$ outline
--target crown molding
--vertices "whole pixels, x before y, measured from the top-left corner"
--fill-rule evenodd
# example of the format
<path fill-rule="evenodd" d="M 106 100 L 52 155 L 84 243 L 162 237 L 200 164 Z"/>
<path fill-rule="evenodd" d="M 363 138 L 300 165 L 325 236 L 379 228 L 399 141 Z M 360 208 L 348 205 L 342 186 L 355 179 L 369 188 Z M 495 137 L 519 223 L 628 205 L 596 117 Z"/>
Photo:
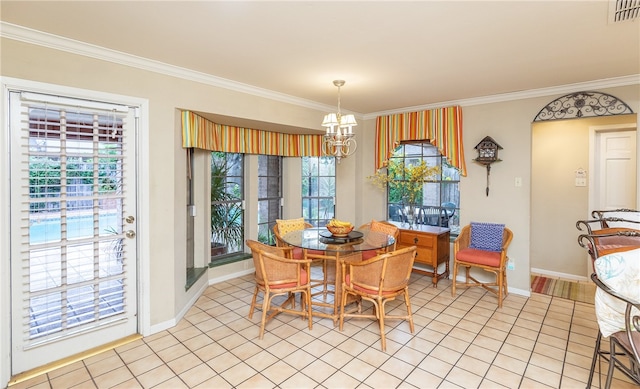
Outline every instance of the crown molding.
<path fill-rule="evenodd" d="M 611 78 L 579 83 L 569 84 L 551 87 L 513 92 L 466 99 L 453 100 L 431 104 L 409 107 L 387 111 L 376 112 L 363 115 L 363 119 L 374 119 L 378 116 L 382 116 L 410 112 L 420 111 L 439 108 L 456 105 L 463 106 L 470 106 L 533 98 L 557 95 L 562 95 L 574 92 L 634 85 L 640 85 L 640 74 Z"/>
<path fill-rule="evenodd" d="M 214 76 L 204 73 L 184 68 L 94 45 L 5 22 L 0 22 L 0 37 L 14 40 L 110 62 L 166 75 L 226 89 L 308 108 L 324 111 L 335 109 L 335 107 L 305 99 Z"/>
<path fill-rule="evenodd" d="M 330 111 L 336 107 L 269 90 L 176 66 L 171 65 L 71 39 L 66 38 L 5 22 L 0 22 L 0 37 L 19 41 L 132 67 L 209 85 L 307 108 L 323 111 Z M 440 102 L 391 110 L 361 114 L 354 112 L 349 112 L 365 120 L 374 119 L 378 116 L 426 110 L 454 105 L 469 106 L 509 101 L 569 93 L 578 91 L 634 85 L 640 84 L 640 74 L 626 76 L 558 86 L 464 99 Z"/>

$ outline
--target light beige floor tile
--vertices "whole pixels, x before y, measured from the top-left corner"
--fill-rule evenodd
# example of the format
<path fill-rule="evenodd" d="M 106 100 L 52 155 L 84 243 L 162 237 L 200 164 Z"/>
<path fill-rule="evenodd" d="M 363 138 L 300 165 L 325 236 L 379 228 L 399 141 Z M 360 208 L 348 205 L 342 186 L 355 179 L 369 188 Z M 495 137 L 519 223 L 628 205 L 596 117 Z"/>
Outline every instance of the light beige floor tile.
<path fill-rule="evenodd" d="M 296 369 L 291 366 L 283 361 L 278 361 L 264 370 L 260 373 L 266 377 L 273 382 L 278 385 L 291 377 L 296 373 Z"/>
<path fill-rule="evenodd" d="M 459 367 L 455 366 L 447 376 L 445 380 L 456 384 L 463 388 L 469 388 L 478 387 L 481 381 L 482 381 L 482 377 Z"/>
<path fill-rule="evenodd" d="M 52 389 L 64 388 L 68 388 L 74 385 L 86 382 L 91 380 L 91 376 L 88 371 L 84 368 L 80 368 L 66 373 L 67 374 L 60 375 L 50 380 L 51 385 Z"/>
<path fill-rule="evenodd" d="M 129 349 L 125 351 L 119 351 L 118 353 L 120 357 L 126 363 L 131 363 L 135 361 L 143 358 L 153 354 L 153 350 L 147 345 L 143 343 L 138 346 L 134 348 Z"/>
<path fill-rule="evenodd" d="M 88 370 L 92 376 L 97 376 L 105 373 L 109 371 L 114 370 L 121 367 L 125 365 L 120 357 L 114 353 L 114 354 L 109 357 L 93 363 L 86 366 Z"/>
<path fill-rule="evenodd" d="M 492 360 L 481 360 L 467 356 L 468 355 L 462 355 L 460 359 L 456 364 L 456 368 L 457 367 L 481 377 L 485 375 L 489 368 L 491 364 L 488 362 Z"/>
<path fill-rule="evenodd" d="M 554 372 L 545 368 L 541 367 L 531 364 L 529 364 L 525 372 L 525 377 L 551 387 L 555 388 L 559 386 L 560 382 L 560 374 Z"/>
<path fill-rule="evenodd" d="M 418 367 L 431 373 L 443 379 L 447 376 L 452 369 L 453 365 L 443 361 L 430 355 L 423 360 Z"/>
<path fill-rule="evenodd" d="M 233 387 L 239 389 L 271 389 L 275 387 L 274 383 L 272 382 L 261 374 L 256 374 L 245 381 Z M 198 388 L 204 389 L 217 388 L 231 388 L 232 386 L 225 381 L 220 377 L 215 377 L 210 380 L 198 386 Z"/>
<path fill-rule="evenodd" d="M 170 379 L 161 383 L 154 387 L 154 389 L 188 389 L 188 388 L 184 382 L 177 377 L 174 377 Z"/>
<path fill-rule="evenodd" d="M 179 376 L 188 386 L 188 387 L 192 388 L 203 382 L 207 381 L 218 374 L 206 364 L 203 363 L 190 369 L 179 375 Z"/>
<path fill-rule="evenodd" d="M 367 377 L 373 373 L 376 369 L 375 367 L 359 359 L 354 359 L 343 366 L 340 370 L 345 373 L 354 378 L 360 382 L 363 382 Z"/>
<path fill-rule="evenodd" d="M 489 368 L 489 370 L 485 378 L 496 383 L 504 386 L 510 388 L 517 388 L 519 385 L 522 378 L 522 375 L 517 374 L 510 371 L 494 365 Z"/>
<path fill-rule="evenodd" d="M 304 374 L 306 375 L 315 381 L 322 383 L 338 371 L 338 369 L 318 359 L 312 363 L 304 370 Z"/>
<path fill-rule="evenodd" d="M 402 381 L 401 379 L 394 375 L 385 372 L 381 370 L 377 370 L 369 376 L 363 383 L 373 388 L 388 388 L 397 387 Z M 336 375 L 341 374 L 341 372 L 337 372 Z"/>
<path fill-rule="evenodd" d="M 419 388 L 437 388 L 443 380 L 442 378 L 420 368 L 416 368 L 404 381 L 407 382 Z"/>
<path fill-rule="evenodd" d="M 337 371 L 323 381 L 319 387 L 324 388 L 356 388 L 360 383 L 355 379 L 347 374 L 340 371 Z"/>
<path fill-rule="evenodd" d="M 291 377 L 280 384 L 279 387 L 285 389 L 289 389 L 310 388 L 315 387 L 318 383 L 302 373 L 298 372 Z"/>
<path fill-rule="evenodd" d="M 340 350 L 336 349 L 332 349 L 320 357 L 321 360 L 327 363 L 332 366 L 342 366 L 344 365 L 353 359 L 354 357 Z"/>
<path fill-rule="evenodd" d="M 128 369 L 136 376 L 143 374 L 151 370 L 165 364 L 156 354 L 153 354 L 128 364 L 127 365 Z"/>
<path fill-rule="evenodd" d="M 60 376 L 79 369 L 85 369 L 85 366 L 82 361 L 78 361 L 61 367 L 51 371 L 47 373 L 50 379 L 53 378 Z"/>
<path fill-rule="evenodd" d="M 126 367 L 120 367 L 120 368 L 113 370 L 99 376 L 93 378 L 95 383 L 98 388 L 110 388 L 134 377 Z"/>
<path fill-rule="evenodd" d="M 505 354 L 500 353 L 496 357 L 492 364 L 493 365 L 504 369 L 511 372 L 519 375 L 523 375 L 525 371 L 527 366 L 527 362 L 511 356 Z"/>
<path fill-rule="evenodd" d="M 176 375 L 169 367 L 165 365 L 161 365 L 149 371 L 138 376 L 137 377 L 144 388 L 150 388 L 155 386 L 176 376 Z"/>
<path fill-rule="evenodd" d="M 143 388 L 140 384 L 135 378 L 132 378 L 128 380 L 114 386 L 110 389 L 141 389 Z M 81 385 L 83 386 L 77 386 L 78 389 L 83 388 L 83 389 L 87 386 Z M 75 388 L 77 387 L 73 387 L 71 388 Z"/>
<path fill-rule="evenodd" d="M 378 371 L 383 371 L 396 377 L 403 380 L 409 375 L 414 368 L 414 366 L 402 360 L 393 357 L 388 360 L 380 367 Z"/>
<path fill-rule="evenodd" d="M 252 377 L 257 373 L 253 368 L 245 363 L 241 362 L 226 370 L 219 374 L 223 379 L 229 383 L 234 386 L 238 385 L 243 382 Z M 277 376 L 277 369 L 274 368 L 275 364 L 269 367 L 261 373 L 273 382 L 276 382 L 269 376 Z M 281 380 L 277 382 L 283 382 Z"/>

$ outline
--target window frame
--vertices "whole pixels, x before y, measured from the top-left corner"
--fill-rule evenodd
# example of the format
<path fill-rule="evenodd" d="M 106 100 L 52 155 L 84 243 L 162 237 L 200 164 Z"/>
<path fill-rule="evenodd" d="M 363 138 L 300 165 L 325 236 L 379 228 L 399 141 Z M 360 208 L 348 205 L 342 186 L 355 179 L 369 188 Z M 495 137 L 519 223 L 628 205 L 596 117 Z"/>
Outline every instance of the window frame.
<path fill-rule="evenodd" d="M 276 223 L 276 219 L 282 219 L 283 179 L 283 157 L 272 155 L 258 155 L 258 197 L 257 212 L 258 234 L 257 240 L 264 244 L 276 245 L 273 229 Z M 277 192 L 275 195 L 270 192 L 271 187 L 269 183 L 277 180 Z M 266 219 L 262 220 L 263 210 L 261 204 L 267 202 L 266 213 Z M 263 188 L 266 188 L 266 196 L 261 197 Z M 277 207 L 277 212 L 272 212 L 272 207 Z M 274 160 L 277 160 L 277 167 L 274 166 Z"/>
<path fill-rule="evenodd" d="M 426 212 L 435 212 L 439 225 L 444 222 L 444 218 L 449 219 L 448 224 L 451 236 L 455 237 L 459 234 L 460 228 L 459 222 L 460 200 L 459 184 L 460 180 L 460 172 L 448 163 L 446 157 L 440 153 L 436 147 L 427 140 L 419 141 L 403 141 L 395 150 L 389 160 L 408 165 L 414 165 L 424 159 L 428 166 L 440 166 L 440 172 L 437 178 L 426 182 L 423 186 L 422 204 L 419 204 L 422 215 L 421 224 L 427 224 Z M 390 220 L 403 221 L 397 219 L 398 212 L 405 212 L 406 205 L 396 201 L 391 201 L 391 190 L 387 186 L 387 215 Z M 404 213 L 400 217 L 407 218 Z M 456 206 L 450 208 L 451 203 Z M 430 223 L 427 225 L 435 225 Z"/>
<path fill-rule="evenodd" d="M 210 203 L 211 211 L 210 218 L 211 234 L 210 238 L 211 244 L 211 258 L 209 267 L 228 263 L 229 259 L 244 254 L 245 218 L 244 199 L 246 170 L 245 165 L 246 159 L 244 153 L 211 152 L 210 170 L 211 184 L 211 199 Z M 214 165 L 215 160 L 219 161 L 224 158 L 224 166 Z M 240 160 L 229 165 L 229 160 L 234 157 Z M 234 241 L 230 248 L 229 239 Z M 225 216 L 231 214 L 235 215 L 230 218 Z M 214 168 L 218 170 L 214 176 Z M 213 239 L 220 239 L 220 243 Z M 237 224 L 238 217 L 241 222 Z"/>
<path fill-rule="evenodd" d="M 301 164 L 301 191 L 302 215 L 306 221 L 315 227 L 324 226 L 335 216 L 337 182 L 336 175 L 336 159 L 333 157 L 322 156 L 320 157 L 302 157 Z M 324 217 L 320 217 L 320 209 L 325 209 Z M 320 207 L 322 203 L 325 207 Z"/>

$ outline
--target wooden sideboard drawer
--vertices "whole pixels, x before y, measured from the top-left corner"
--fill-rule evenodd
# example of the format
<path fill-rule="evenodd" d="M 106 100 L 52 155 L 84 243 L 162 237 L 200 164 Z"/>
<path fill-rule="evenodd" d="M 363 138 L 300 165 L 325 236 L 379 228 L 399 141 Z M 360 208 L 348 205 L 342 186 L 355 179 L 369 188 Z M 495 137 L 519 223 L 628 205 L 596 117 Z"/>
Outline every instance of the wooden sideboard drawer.
<path fill-rule="evenodd" d="M 415 260 L 415 264 L 424 265 L 433 270 L 426 270 L 424 266 L 414 267 L 414 272 L 430 275 L 434 286 L 437 287 L 437 283 L 440 278 L 449 277 L 450 237 L 450 232 L 448 228 L 422 225 L 418 226 L 414 229 L 408 229 L 403 227 L 402 223 L 390 222 L 398 227 L 400 231 L 396 247 L 400 248 L 416 246 L 417 251 Z M 442 273 L 438 273 L 438 268 L 441 263 L 445 263 L 445 268 Z"/>
<path fill-rule="evenodd" d="M 422 233 L 418 233 L 405 230 L 400 230 L 399 243 L 403 245 L 415 245 L 419 247 L 425 247 L 430 248 L 434 247 L 434 243 L 437 237 L 429 235 Z"/>

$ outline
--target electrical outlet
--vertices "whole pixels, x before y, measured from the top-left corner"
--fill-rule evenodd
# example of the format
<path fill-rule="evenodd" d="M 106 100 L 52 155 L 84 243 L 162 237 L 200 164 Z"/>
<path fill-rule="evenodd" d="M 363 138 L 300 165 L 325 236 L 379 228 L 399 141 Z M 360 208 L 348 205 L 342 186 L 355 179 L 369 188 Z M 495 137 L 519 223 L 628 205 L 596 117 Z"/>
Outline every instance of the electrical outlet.
<path fill-rule="evenodd" d="M 507 265 L 507 270 L 513 270 L 515 269 L 515 265 L 513 261 L 514 260 L 509 259 Z"/>

